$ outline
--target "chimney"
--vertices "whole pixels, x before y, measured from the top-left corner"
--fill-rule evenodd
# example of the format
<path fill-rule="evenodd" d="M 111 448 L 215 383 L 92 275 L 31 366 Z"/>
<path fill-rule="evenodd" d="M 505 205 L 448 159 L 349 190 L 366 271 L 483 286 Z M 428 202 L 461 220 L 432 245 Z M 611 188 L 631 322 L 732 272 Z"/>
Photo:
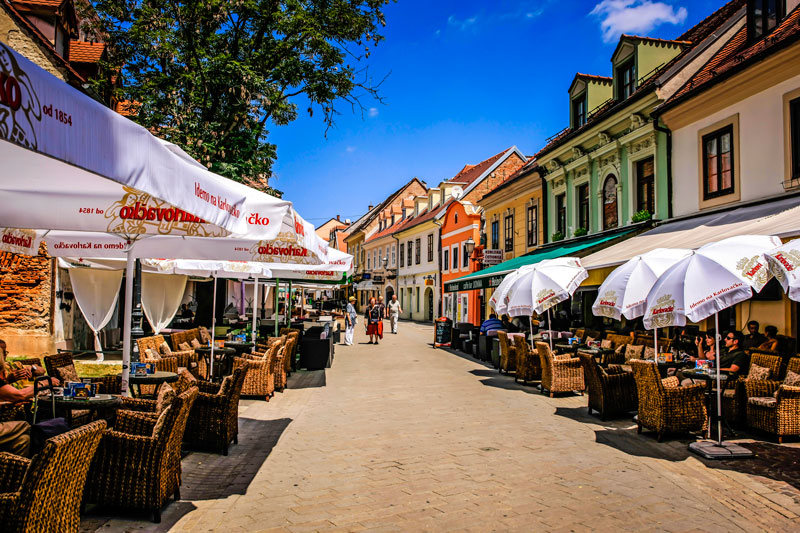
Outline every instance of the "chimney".
<path fill-rule="evenodd" d="M 339 223 L 341 220 L 340 216 L 338 213 L 336 216 L 336 219 Z"/>
<path fill-rule="evenodd" d="M 370 204 L 368 207 L 368 211 L 369 211 L 373 210 L 374 206 Z"/>

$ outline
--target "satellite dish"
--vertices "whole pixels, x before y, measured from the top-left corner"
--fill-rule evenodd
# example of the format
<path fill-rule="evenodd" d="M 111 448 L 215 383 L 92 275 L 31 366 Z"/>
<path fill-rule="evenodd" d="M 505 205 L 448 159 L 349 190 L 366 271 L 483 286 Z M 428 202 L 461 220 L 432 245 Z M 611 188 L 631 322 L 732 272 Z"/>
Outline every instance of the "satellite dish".
<path fill-rule="evenodd" d="M 459 200 L 464 194 L 462 187 L 458 186 L 454 186 L 451 191 L 451 194 L 454 199 Z"/>

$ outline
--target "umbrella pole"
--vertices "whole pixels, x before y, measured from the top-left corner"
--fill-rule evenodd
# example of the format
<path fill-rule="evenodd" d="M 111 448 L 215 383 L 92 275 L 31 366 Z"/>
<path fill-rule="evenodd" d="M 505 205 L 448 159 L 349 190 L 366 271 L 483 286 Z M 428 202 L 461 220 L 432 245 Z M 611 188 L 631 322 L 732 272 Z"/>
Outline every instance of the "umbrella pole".
<path fill-rule="evenodd" d="M 131 396 L 128 389 L 130 374 L 131 348 L 131 329 L 133 298 L 134 259 L 130 245 L 126 251 L 126 256 L 124 314 L 123 350 L 122 367 L 121 391 L 124 396 Z"/>
<path fill-rule="evenodd" d="M 292 284 L 290 279 L 288 285 L 287 297 L 286 308 L 286 326 L 291 328 L 291 322 L 292 300 L 292 295 L 291 293 L 292 289 Z"/>
<path fill-rule="evenodd" d="M 279 315 L 278 311 L 279 307 L 279 278 L 276 278 L 275 293 L 275 307 L 274 312 L 275 319 L 274 332 L 274 336 L 278 338 L 279 330 Z"/>
<path fill-rule="evenodd" d="M 209 379 L 213 379 L 214 360 L 215 356 L 214 352 L 215 350 L 216 315 L 216 306 L 217 284 L 217 278 L 216 273 L 212 273 L 213 281 L 212 313 L 212 334 L 211 349 L 210 360 Z"/>
<path fill-rule="evenodd" d="M 718 437 L 718 444 L 722 445 L 722 418 L 721 405 L 720 356 L 721 356 L 719 339 L 720 337 L 718 317 L 718 312 L 715 312 L 715 344 L 716 342 L 715 351 L 716 373 L 717 397 L 717 415 Z"/>
<path fill-rule="evenodd" d="M 654 327 L 654 345 L 655 359 L 657 363 L 658 361 L 658 354 L 659 356 L 658 347 L 658 327 Z"/>
<path fill-rule="evenodd" d="M 257 337 L 257 317 L 259 298 L 259 280 L 258 276 L 255 276 L 253 302 L 252 333 L 252 339 L 253 347 L 252 351 L 255 352 Z"/>
<path fill-rule="evenodd" d="M 549 307 L 547 310 L 548 316 L 548 331 L 549 329 L 548 337 L 551 353 L 553 352 L 553 344 L 552 340 L 553 330 L 551 315 L 551 311 Z"/>

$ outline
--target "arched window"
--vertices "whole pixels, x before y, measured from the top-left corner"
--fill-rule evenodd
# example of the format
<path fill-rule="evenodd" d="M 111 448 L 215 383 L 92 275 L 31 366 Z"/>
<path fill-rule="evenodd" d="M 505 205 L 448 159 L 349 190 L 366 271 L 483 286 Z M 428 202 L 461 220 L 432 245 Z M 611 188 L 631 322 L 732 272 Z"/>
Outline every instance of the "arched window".
<path fill-rule="evenodd" d="M 603 230 L 617 227 L 618 223 L 617 194 L 617 178 L 612 174 L 607 177 L 603 186 Z"/>

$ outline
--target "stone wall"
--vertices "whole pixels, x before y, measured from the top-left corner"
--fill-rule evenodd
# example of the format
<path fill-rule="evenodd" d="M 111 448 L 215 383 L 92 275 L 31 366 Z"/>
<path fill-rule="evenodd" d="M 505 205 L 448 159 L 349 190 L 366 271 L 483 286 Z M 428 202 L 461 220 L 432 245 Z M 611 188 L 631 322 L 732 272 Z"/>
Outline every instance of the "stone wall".
<path fill-rule="evenodd" d="M 13 48 L 13 49 L 63 81 L 66 77 L 66 66 L 57 66 L 45 51 L 45 45 L 31 37 L 31 31 L 27 28 L 22 28 L 15 19 L 11 17 L 5 9 L 0 9 L 0 40 Z"/>
<path fill-rule="evenodd" d="M 53 287 L 52 259 L 46 256 L 46 247 L 42 245 L 36 257 L 6 253 L 0 253 L 0 338 L 7 341 L 11 354 L 21 354 L 38 355 L 55 352 L 55 348 L 52 337 L 52 317 Z"/>
<path fill-rule="evenodd" d="M 502 183 L 526 163 L 514 152 L 498 166 L 492 173 L 487 176 L 473 189 L 462 199 L 477 205 L 482 197 Z"/>

